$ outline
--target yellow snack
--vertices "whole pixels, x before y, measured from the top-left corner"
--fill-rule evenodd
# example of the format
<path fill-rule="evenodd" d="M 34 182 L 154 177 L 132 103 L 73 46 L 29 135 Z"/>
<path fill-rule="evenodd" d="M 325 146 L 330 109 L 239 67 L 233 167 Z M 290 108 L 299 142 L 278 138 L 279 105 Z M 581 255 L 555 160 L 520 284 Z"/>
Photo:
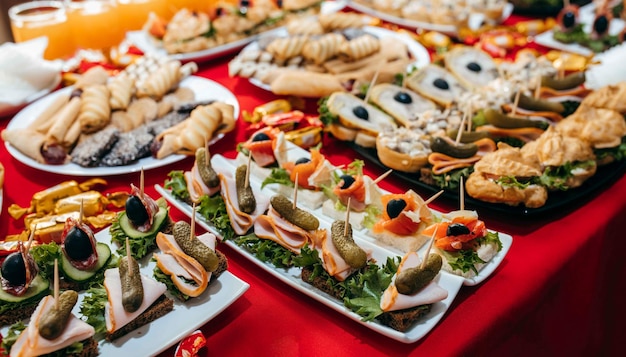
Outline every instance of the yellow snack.
<path fill-rule="evenodd" d="M 297 145 L 303 148 L 308 148 L 316 145 L 321 142 L 322 136 L 322 127 L 317 127 L 311 126 L 285 133 L 285 139 L 292 142 Z"/>
<path fill-rule="evenodd" d="M 56 202 L 54 212 L 57 214 L 80 211 L 81 202 L 83 206 L 83 214 L 86 216 L 93 216 L 102 212 L 108 203 L 108 201 L 100 192 L 91 190 L 60 199 Z"/>
<path fill-rule="evenodd" d="M 243 117 L 244 121 L 248 122 L 255 123 L 259 122 L 265 115 L 276 113 L 286 112 L 291 111 L 292 107 L 289 101 L 284 99 L 278 99 L 264 104 L 256 107 L 251 114 L 245 111 L 243 113 Z"/>

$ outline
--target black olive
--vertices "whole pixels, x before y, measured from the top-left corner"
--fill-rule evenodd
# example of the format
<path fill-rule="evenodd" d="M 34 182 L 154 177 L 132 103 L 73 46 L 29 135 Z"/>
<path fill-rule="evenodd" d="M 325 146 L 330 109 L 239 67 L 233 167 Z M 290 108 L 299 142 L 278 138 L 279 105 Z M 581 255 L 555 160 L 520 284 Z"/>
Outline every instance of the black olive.
<path fill-rule="evenodd" d="M 346 189 L 350 187 L 355 181 L 355 179 L 350 175 L 345 174 L 340 177 L 340 180 L 343 180 L 343 184 L 339 187 L 342 189 Z"/>
<path fill-rule="evenodd" d="M 253 142 L 263 141 L 270 140 L 270 138 L 267 134 L 263 133 L 257 133 L 252 139 Z"/>
<path fill-rule="evenodd" d="M 369 116 L 367 109 L 362 106 L 357 106 L 352 110 L 354 114 L 355 115 L 359 118 L 366 120 L 368 120 Z"/>
<path fill-rule="evenodd" d="M 70 259 L 75 260 L 86 260 L 93 252 L 93 247 L 90 240 L 89 236 L 82 230 L 75 226 L 70 229 L 63 242 L 65 252 Z"/>
<path fill-rule="evenodd" d="M 1 269 L 2 277 L 8 281 L 11 285 L 16 286 L 24 285 L 26 282 L 26 270 L 25 265 L 22 254 L 19 252 L 14 252 L 7 256 L 5 260 L 2 265 Z"/>
<path fill-rule="evenodd" d="M 311 160 L 309 158 L 303 157 L 296 160 L 295 165 L 304 164 L 309 163 Z"/>
<path fill-rule="evenodd" d="M 466 67 L 471 71 L 476 72 L 480 72 L 482 69 L 480 65 L 478 63 L 474 62 L 469 62 Z"/>
<path fill-rule="evenodd" d="M 408 93 L 400 91 L 393 97 L 395 101 L 406 104 L 408 104 L 412 103 L 412 98 Z"/>
<path fill-rule="evenodd" d="M 574 12 L 570 11 L 569 11 L 564 14 L 563 13 L 562 21 L 562 25 L 565 29 L 569 29 L 573 27 L 576 23 L 576 16 Z"/>
<path fill-rule="evenodd" d="M 457 236 L 461 235 L 470 234 L 470 231 L 468 227 L 463 224 L 459 223 L 451 223 L 448 227 L 446 233 L 447 236 Z"/>
<path fill-rule="evenodd" d="M 129 218 L 131 222 L 137 226 L 141 225 L 147 221 L 149 217 L 148 213 L 143 203 L 137 196 L 133 195 L 128 198 L 126 202 L 125 208 L 127 217 Z"/>
<path fill-rule="evenodd" d="M 593 27 L 594 31 L 599 34 L 603 34 L 607 32 L 609 25 L 609 21 L 606 15 L 600 15 L 594 20 Z"/>
<path fill-rule="evenodd" d="M 437 78 L 433 83 L 434 86 L 438 88 L 443 90 L 447 90 L 449 89 L 449 85 L 447 81 L 445 79 L 441 78 Z"/>
<path fill-rule="evenodd" d="M 398 217 L 399 215 L 404 209 L 407 205 L 407 203 L 402 199 L 391 199 L 387 204 L 387 208 L 386 208 L 388 216 L 392 219 Z"/>

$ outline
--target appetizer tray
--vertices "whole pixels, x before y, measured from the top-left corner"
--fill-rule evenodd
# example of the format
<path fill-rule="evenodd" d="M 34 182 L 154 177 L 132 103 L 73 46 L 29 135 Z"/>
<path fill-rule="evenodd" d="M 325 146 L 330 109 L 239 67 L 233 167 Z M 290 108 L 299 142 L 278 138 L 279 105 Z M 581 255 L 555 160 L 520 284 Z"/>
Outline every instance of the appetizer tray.
<path fill-rule="evenodd" d="M 568 44 L 554 40 L 554 30 L 550 30 L 537 35 L 534 39 L 536 43 L 547 47 L 578 54 L 586 56 L 594 55 L 594 52 L 588 48 L 576 43 Z M 593 3 L 580 7 L 579 12 L 579 22 L 583 24 L 585 32 L 589 33 L 595 17 L 595 7 Z M 617 35 L 623 30 L 626 24 L 622 19 L 615 18 L 610 21 L 609 32 L 610 35 Z M 595 55 L 595 59 L 601 60 L 604 57 L 611 55 L 619 48 L 623 48 L 625 44 L 621 44 L 603 52 Z"/>
<path fill-rule="evenodd" d="M 40 163 L 17 150 L 7 142 L 4 143 L 11 156 L 22 163 L 33 168 L 43 171 L 59 174 L 77 176 L 107 176 L 124 174 L 161 167 L 185 159 L 185 155 L 171 155 L 161 159 L 150 157 L 143 158 L 131 165 L 111 167 L 98 167 L 88 168 L 72 163 L 61 165 L 51 165 Z M 230 90 L 218 83 L 208 79 L 196 76 L 190 76 L 181 81 L 180 86 L 193 89 L 197 101 L 219 100 L 234 106 L 234 118 L 238 117 L 240 109 L 237 98 Z M 59 96 L 71 92 L 73 87 L 67 87 L 48 95 L 21 110 L 7 125 L 7 129 L 23 128 L 28 126 L 33 120 Z M 222 138 L 223 134 L 213 138 L 212 144 Z"/>
<path fill-rule="evenodd" d="M 202 295 L 187 302 L 183 303 L 175 299 L 173 311 L 142 327 L 112 342 L 100 341 L 99 350 L 101 356 L 127 355 L 138 356 L 152 356 L 161 353 L 195 330 L 202 326 L 212 319 L 238 299 L 249 288 L 248 284 L 226 270 L 216 281 L 212 282 Z M 146 257 L 140 261 L 141 272 L 145 275 L 151 276 L 156 263 Z M 110 244 L 110 235 L 107 228 L 94 235 L 98 241 Z M 80 293 L 78 301 L 74 308 L 73 312 L 76 316 L 80 316 L 79 312 L 84 293 Z M 9 327 L 5 327 L 1 331 L 4 336 Z"/>
<path fill-rule="evenodd" d="M 259 36 L 272 34 L 282 29 L 279 27 L 232 42 L 221 45 L 208 49 L 186 53 L 170 54 L 160 45 L 159 41 L 155 39 L 145 31 L 131 31 L 126 34 L 126 39 L 146 54 L 153 54 L 163 56 L 168 56 L 173 59 L 179 60 L 183 62 L 193 61 L 198 63 L 221 57 L 241 49 L 251 42 L 256 40 Z M 326 14 L 339 11 L 346 6 L 346 1 L 326 1 L 322 3 L 321 14 Z"/>
<path fill-rule="evenodd" d="M 567 191 L 550 192 L 545 205 L 538 208 L 527 208 L 522 205 L 518 206 L 509 206 L 504 204 L 492 203 L 475 199 L 465 195 L 465 206 L 469 209 L 485 210 L 517 217 L 533 217 L 544 214 L 553 214 L 574 208 L 593 196 L 598 191 L 605 189 L 620 178 L 626 171 L 626 159 L 604 166 L 598 167 L 597 172 L 580 187 Z M 392 174 L 402 179 L 408 184 L 432 194 L 439 192 L 440 188 L 429 185 L 419 180 L 419 174 L 413 174 L 398 171 L 394 171 Z M 352 149 L 368 161 L 382 168 L 387 168 L 378 158 L 376 150 L 372 148 L 366 148 L 349 142 Z M 442 197 L 455 201 L 459 201 L 459 192 L 445 190 Z"/>
<path fill-rule="evenodd" d="M 448 291 L 448 297 L 444 300 L 433 305 L 432 310 L 415 325 L 404 333 L 400 332 L 376 322 L 364 322 L 360 316 L 344 306 L 342 302 L 302 281 L 300 277 L 301 269 L 293 267 L 288 269 L 278 268 L 271 264 L 263 262 L 248 251 L 229 240 L 223 242 L 228 245 L 258 266 L 271 274 L 292 288 L 320 302 L 347 317 L 383 335 L 405 343 L 412 343 L 417 341 L 427 334 L 438 322 L 450 306 L 462 285 L 474 286 L 481 283 L 489 277 L 497 268 L 504 258 L 511 246 L 513 240 L 511 236 L 503 233 L 499 233 L 503 248 L 474 278 L 465 278 L 442 271 L 438 278 L 438 283 Z M 384 262 L 389 257 L 403 256 L 401 252 L 389 247 L 378 245 L 373 237 L 367 236 L 364 230 L 354 232 L 354 239 L 362 248 L 373 251 L 373 257 L 379 262 Z M 159 185 L 155 185 L 156 191 L 160 194 L 172 205 L 188 216 L 192 216 L 192 207 L 185 203 L 174 198 L 168 190 Z M 237 166 L 235 162 L 220 155 L 212 155 L 212 165 L 221 167 L 230 166 L 234 171 Z M 333 219 L 324 215 L 321 208 L 315 210 L 310 210 L 320 221 L 320 225 L 329 227 L 332 223 Z M 196 221 L 200 226 L 220 237 L 221 233 L 197 213 Z M 277 193 L 270 187 L 274 185 L 268 185 L 261 192 L 268 197 Z M 257 177 L 251 176 L 250 181 L 253 186 L 260 187 L 260 182 Z M 297 148 L 288 151 L 290 156 L 297 155 L 297 151 L 304 150 Z M 418 252 L 420 256 L 424 255 L 426 247 L 422 247 Z"/>
<path fill-rule="evenodd" d="M 428 22 L 418 21 L 401 17 L 380 11 L 354 1 L 349 1 L 348 7 L 360 12 L 366 14 L 376 17 L 384 21 L 408 28 L 413 29 L 419 29 L 439 32 L 450 35 L 457 36 L 459 29 L 459 27 L 455 25 L 437 24 Z M 470 28 L 476 29 L 480 27 L 484 19 L 483 15 L 476 13 L 472 13 L 468 21 Z M 505 21 L 512 13 L 514 8 L 513 4 L 507 3 L 504 8 L 499 22 Z"/>
<path fill-rule="evenodd" d="M 430 54 L 426 48 L 406 34 L 401 33 L 379 27 L 371 26 L 364 26 L 363 31 L 382 39 L 386 37 L 392 37 L 401 41 L 407 46 L 407 50 L 413 58 L 413 62 L 409 64 L 409 67 L 421 68 L 427 65 L 431 62 Z M 252 84 L 267 91 L 271 91 L 270 86 L 256 78 L 252 77 L 249 80 Z M 241 52 L 259 50 L 259 45 L 258 41 L 253 41 L 243 48 Z M 263 36 L 269 36 L 284 37 L 288 35 L 286 28 L 280 28 L 271 34 L 266 34 Z"/>

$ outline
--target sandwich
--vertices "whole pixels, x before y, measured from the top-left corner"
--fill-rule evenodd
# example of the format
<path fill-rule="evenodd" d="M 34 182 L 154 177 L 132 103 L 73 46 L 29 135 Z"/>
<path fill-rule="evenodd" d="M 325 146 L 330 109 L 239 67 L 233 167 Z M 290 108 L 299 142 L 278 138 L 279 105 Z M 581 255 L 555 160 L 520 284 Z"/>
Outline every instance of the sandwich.
<path fill-rule="evenodd" d="M 28 326 L 18 323 L 10 328 L 3 345 L 8 346 L 7 355 L 13 357 L 22 357 L 48 355 L 52 354 L 73 357 L 89 357 L 98 355 L 98 343 L 94 338 L 95 330 L 92 326 L 75 316 L 71 311 L 77 301 L 78 295 L 74 290 L 66 290 L 58 296 L 58 302 L 50 295 L 44 297 L 40 302 L 30 318 Z"/>
<path fill-rule="evenodd" d="M 437 284 L 437 277 L 442 266 L 442 259 L 440 255 L 433 253 L 429 255 L 424 266 L 416 252 L 408 252 L 402 259 L 389 285 L 382 294 L 380 305 L 381 314 L 377 318 L 381 323 L 401 332 L 405 332 L 415 324 L 419 319 L 430 311 L 433 304 L 447 298 L 448 292 Z"/>
<path fill-rule="evenodd" d="M 324 102 L 320 104 L 319 112 L 324 115 L 321 118 L 325 123 L 329 131 L 340 140 L 353 141 L 358 145 L 365 147 L 374 147 L 376 136 L 382 131 L 388 128 L 392 128 L 396 126 L 395 121 L 389 115 L 359 98 L 351 94 L 344 92 L 335 92 Z"/>
<path fill-rule="evenodd" d="M 468 91 L 454 75 L 444 68 L 433 64 L 430 64 L 420 69 L 411 75 L 406 80 L 406 84 L 408 88 L 444 107 L 450 107 L 454 101 Z"/>
<path fill-rule="evenodd" d="M 184 172 L 184 177 L 190 202 L 187 203 L 200 203 L 203 196 L 212 196 L 220 191 L 220 183 L 219 178 L 212 166 L 210 159 L 210 154 L 206 148 L 198 148 L 196 151 L 194 164 L 191 170 Z"/>
<path fill-rule="evenodd" d="M 170 293 L 183 301 L 200 296 L 208 287 L 210 282 L 218 278 L 223 272 L 227 270 L 228 264 L 226 257 L 220 252 L 215 249 L 217 238 L 214 234 L 208 232 L 197 236 L 192 233 L 191 227 L 187 222 L 179 221 L 173 226 L 173 235 L 158 233 L 156 240 L 161 253 L 154 253 L 153 257 L 156 261 L 154 272 L 155 279 L 166 284 Z"/>
<path fill-rule="evenodd" d="M 436 104 L 433 101 L 422 96 L 409 89 L 392 84 L 386 83 L 380 83 L 369 89 L 369 97 L 370 101 L 382 109 L 396 120 L 403 126 L 409 127 L 418 120 L 419 114 L 429 110 L 433 110 L 437 108 Z"/>
<path fill-rule="evenodd" d="M 131 192 L 125 204 L 125 210 L 118 213 L 116 217 L 109 228 L 112 241 L 123 247 L 127 238 L 129 239 L 132 249 L 133 254 L 139 259 L 143 257 L 156 248 L 156 244 L 155 239 L 158 232 L 163 231 L 168 231 L 172 223 L 169 214 L 169 209 L 165 200 L 161 197 L 157 202 L 147 194 L 132 184 L 131 185 Z"/>
<path fill-rule="evenodd" d="M 501 250 L 502 244 L 497 233 L 489 232 L 483 221 L 479 220 L 476 211 L 460 210 L 444 214 L 444 221 L 431 225 L 422 231 L 422 235 L 429 237 L 434 236 L 434 247 L 436 251 L 442 258 L 442 270 L 468 278 L 472 278 L 479 274 L 480 270 Z"/>
<path fill-rule="evenodd" d="M 595 174 L 597 166 L 596 159 L 591 145 L 587 142 L 579 138 L 563 136 L 552 127 L 550 127 L 537 140 L 527 143 L 521 150 L 522 155 L 531 156 L 535 156 L 543 169 L 543 173 L 540 178 L 540 182 L 550 190 L 553 191 L 558 189 L 563 190 L 579 187 L 582 183 Z"/>
<path fill-rule="evenodd" d="M 459 46 L 453 48 L 445 54 L 445 66 L 456 78 L 464 87 L 476 89 L 484 86 L 488 84 L 499 76 L 497 65 L 491 56 L 485 52 L 477 48 L 469 46 Z"/>
<path fill-rule="evenodd" d="M 382 195 L 381 199 L 383 211 L 379 219 L 371 228 L 370 233 L 381 243 L 404 253 L 417 250 L 427 241 L 427 237 L 421 236 L 420 232 L 433 222 L 433 217 L 432 213 L 421 197 L 411 189 L 405 193 L 401 194 L 390 194 Z"/>
<path fill-rule="evenodd" d="M 542 174 L 541 166 L 537 159 L 523 155 L 519 149 L 500 142 L 496 151 L 484 155 L 474 166 L 474 170 L 469 176 L 465 184 L 465 189 L 468 195 L 476 199 L 488 202 L 499 203 L 515 206 L 522 204 L 529 208 L 535 208 L 543 206 L 547 199 L 548 190 L 543 186 L 537 183 L 539 178 Z"/>
<path fill-rule="evenodd" d="M 26 318 L 32 314 L 41 299 L 50 292 L 50 283 L 46 278 L 39 274 L 39 269 L 28 249 L 24 245 L 23 241 L 19 241 L 17 251 L 10 254 L 6 257 L 2 263 L 0 274 L 1 287 L 0 292 L 0 326 L 11 324 Z"/>

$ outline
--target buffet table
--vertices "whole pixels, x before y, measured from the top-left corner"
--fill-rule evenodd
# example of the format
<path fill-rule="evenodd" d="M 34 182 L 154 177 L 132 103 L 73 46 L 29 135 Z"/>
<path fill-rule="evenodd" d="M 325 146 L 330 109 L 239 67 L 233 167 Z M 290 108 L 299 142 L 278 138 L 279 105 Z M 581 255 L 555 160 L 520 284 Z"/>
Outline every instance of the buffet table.
<path fill-rule="evenodd" d="M 626 267 L 621 256 L 621 224 L 626 221 L 626 177 L 621 177 L 617 182 L 563 210 L 536 217 L 511 217 L 479 210 L 479 214 L 489 228 L 513 235 L 514 242 L 500 267 L 483 283 L 473 287 L 463 286 L 450 308 L 436 327 L 422 339 L 412 344 L 405 344 L 380 335 L 290 288 L 227 246 L 217 246 L 229 258 L 229 270 L 251 286 L 246 293 L 202 328 L 208 344 L 200 356 L 310 356 L 361 355 L 365 356 L 392 355 L 432 356 L 451 355 L 509 356 L 522 355 L 547 356 L 617 355 L 621 347 L 620 338 L 626 337 L 622 323 L 626 317 L 626 306 L 622 302 L 626 288 Z M 34 193 L 69 179 L 84 180 L 79 178 L 41 172 L 25 165 L 10 156 L 4 145 L 0 145 L 0 160 L 6 168 L 2 213 L 0 217 L 0 237 L 23 230 L 22 221 L 14 221 L 6 211 L 13 202 L 26 207 Z M 197 75 L 219 82 L 237 95 L 242 110 L 251 111 L 258 105 L 274 99 L 274 95 L 259 89 L 246 80 L 227 77 L 228 57 L 202 64 Z M 159 197 L 152 185 L 162 184 L 171 170 L 187 170 L 193 165 L 190 158 L 177 163 L 148 171 L 145 176 L 146 190 L 152 197 Z M 246 124 L 240 119 L 236 129 L 211 147 L 211 152 L 234 158 L 236 144 L 247 138 Z M 343 143 L 324 137 L 323 153 L 335 164 L 348 163 L 359 156 Z M 138 173 L 103 178 L 109 182 L 103 192 L 129 190 L 129 185 L 138 181 Z M 395 192 L 405 192 L 410 186 L 390 176 L 381 183 L 382 188 Z M 454 201 L 437 200 L 430 206 L 443 212 L 456 209 Z M 384 171 L 366 162 L 365 172 L 375 178 Z M 172 207 L 171 214 L 174 220 L 188 218 Z M 173 345 L 160 355 L 173 356 Z M 0 120 L 0 128 L 5 128 L 11 118 Z M 425 197 L 430 194 L 413 188 Z"/>

